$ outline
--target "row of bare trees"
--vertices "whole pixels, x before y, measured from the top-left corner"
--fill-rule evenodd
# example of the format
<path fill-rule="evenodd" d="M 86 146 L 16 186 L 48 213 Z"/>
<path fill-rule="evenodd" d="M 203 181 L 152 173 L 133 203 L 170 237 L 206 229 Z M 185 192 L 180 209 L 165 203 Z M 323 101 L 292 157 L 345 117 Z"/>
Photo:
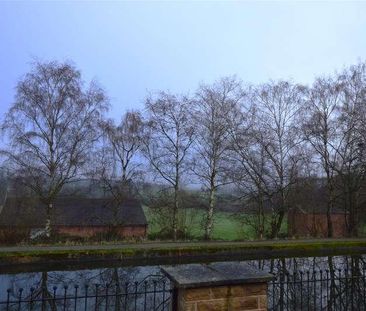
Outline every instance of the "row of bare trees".
<path fill-rule="evenodd" d="M 47 62 L 35 64 L 32 70 L 21 79 L 17 85 L 15 101 L 7 114 L 2 127 L 10 146 L 1 153 L 7 157 L 10 170 L 19 177 L 47 207 L 46 230 L 50 236 L 53 203 L 65 185 L 85 175 L 93 176 L 108 194 L 119 201 L 123 200 L 127 190 L 140 179 L 151 180 L 163 187 L 168 198 L 164 204 L 169 211 L 170 234 L 175 241 L 179 236 L 179 212 L 182 207 L 182 191 L 189 185 L 196 184 L 200 185 L 207 210 L 203 223 L 206 240 L 212 237 L 218 192 L 223 187 L 230 187 L 250 215 L 247 220 L 253 227 L 258 237 L 277 237 L 292 202 L 291 195 L 299 182 L 310 177 L 320 179 L 326 186 L 328 236 L 332 236 L 332 210 L 340 204 L 347 216 L 349 235 L 357 235 L 361 208 L 365 175 L 366 85 L 366 64 L 360 63 L 332 76 L 319 78 L 309 87 L 286 81 L 273 81 L 260 85 L 245 85 L 235 77 L 223 78 L 212 84 L 202 84 L 192 96 L 160 92 L 146 98 L 144 111 L 127 111 L 118 123 L 105 117 L 109 104 L 105 91 L 94 82 L 86 87 L 79 71 L 70 63 Z"/>

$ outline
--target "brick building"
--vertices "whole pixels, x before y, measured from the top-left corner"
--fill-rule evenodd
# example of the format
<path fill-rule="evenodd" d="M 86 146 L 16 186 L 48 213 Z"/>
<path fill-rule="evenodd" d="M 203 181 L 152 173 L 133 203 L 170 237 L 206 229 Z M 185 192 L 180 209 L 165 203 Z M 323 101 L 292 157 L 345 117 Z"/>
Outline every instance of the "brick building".
<path fill-rule="evenodd" d="M 298 207 L 289 210 L 288 215 L 288 234 L 290 237 L 295 236 L 304 237 L 308 236 L 313 237 L 327 237 L 328 229 L 328 225 L 326 212 L 321 210 L 317 210 L 307 211 Z M 338 210 L 334 210 L 331 215 L 331 219 L 333 230 L 333 237 L 338 238 L 347 237 L 347 217 L 344 211 Z"/>
<path fill-rule="evenodd" d="M 127 237 L 137 237 L 142 238 L 146 237 L 147 229 L 147 221 L 141 205 L 139 201 L 135 199 L 128 199 L 119 204 L 115 203 L 107 199 L 85 198 L 61 198 L 56 200 L 53 206 L 52 217 L 52 228 L 56 234 L 78 237 L 91 237 L 102 234 L 113 233 L 122 238 Z M 46 208 L 42 203 L 36 202 L 30 198 L 10 198 L 6 199 L 5 203 L 0 212 L 0 231 L 10 231 L 16 229 L 28 230 L 30 235 L 41 230 L 45 227 L 46 213 Z"/>

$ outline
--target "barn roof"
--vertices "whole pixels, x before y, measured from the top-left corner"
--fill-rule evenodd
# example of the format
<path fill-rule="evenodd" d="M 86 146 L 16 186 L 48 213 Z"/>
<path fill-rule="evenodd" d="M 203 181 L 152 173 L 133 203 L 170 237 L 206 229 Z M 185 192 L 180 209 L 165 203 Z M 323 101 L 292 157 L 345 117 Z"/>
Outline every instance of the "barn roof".
<path fill-rule="evenodd" d="M 141 205 L 139 201 L 135 199 L 126 199 L 120 204 L 114 203 L 110 200 L 106 199 L 86 198 L 58 198 L 53 205 L 52 218 L 53 225 L 60 226 L 85 226 L 126 225 L 146 225 L 147 221 Z M 43 227 L 46 219 L 46 209 L 44 204 L 35 201 L 30 198 L 19 198 L 9 197 L 6 201 L 0 215 L 0 226 L 16 226 Z"/>

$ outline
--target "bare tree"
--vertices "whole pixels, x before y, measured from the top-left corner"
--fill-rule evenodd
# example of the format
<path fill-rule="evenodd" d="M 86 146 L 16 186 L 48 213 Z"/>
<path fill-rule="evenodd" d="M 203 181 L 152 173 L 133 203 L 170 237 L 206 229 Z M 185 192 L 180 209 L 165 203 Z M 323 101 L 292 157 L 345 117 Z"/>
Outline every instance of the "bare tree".
<path fill-rule="evenodd" d="M 327 219 L 328 237 L 333 237 L 333 228 L 331 215 L 334 208 L 335 199 L 334 166 L 337 156 L 337 151 L 339 144 L 337 132 L 339 107 L 341 102 L 342 86 L 339 82 L 329 78 L 320 78 L 315 81 L 312 87 L 308 92 L 306 108 L 308 115 L 304 125 L 304 132 L 307 142 L 310 143 L 313 149 L 316 153 L 322 168 L 325 175 L 327 191 Z"/>
<path fill-rule="evenodd" d="M 94 161 L 90 171 L 90 175 L 94 181 L 94 186 L 97 185 L 101 188 L 106 196 L 120 203 L 125 199 L 125 197 L 130 195 L 133 188 L 135 188 L 138 177 L 141 175 L 139 169 L 141 162 L 137 160 L 139 150 L 141 146 L 141 142 L 143 130 L 143 123 L 142 118 L 139 112 L 128 112 L 123 116 L 119 125 L 115 125 L 114 120 L 102 120 L 100 124 L 101 134 L 102 139 L 94 153 Z"/>
<path fill-rule="evenodd" d="M 115 125 L 113 121 L 111 120 L 101 123 L 102 129 L 107 138 L 107 144 L 108 150 L 111 154 L 115 163 L 114 168 L 114 173 L 120 175 L 122 182 L 126 182 L 134 177 L 138 172 L 137 168 L 141 165 L 136 161 L 134 161 L 141 146 L 142 131 L 143 129 L 142 118 L 139 112 L 135 111 L 131 111 L 124 114 L 119 125 Z"/>
<path fill-rule="evenodd" d="M 204 189 L 208 194 L 208 206 L 205 224 L 205 238 L 210 240 L 212 233 L 214 212 L 216 204 L 216 197 L 218 188 L 227 182 L 225 175 L 226 162 L 225 157 L 229 147 L 229 121 L 243 97 L 243 91 L 241 86 L 241 82 L 234 77 L 223 78 L 211 85 L 201 85 L 196 95 L 194 117 L 194 121 L 197 132 L 197 139 L 195 145 L 195 159 L 193 167 L 193 171 L 201 183 Z"/>
<path fill-rule="evenodd" d="M 285 81 L 271 82 L 258 87 L 254 93 L 254 103 L 258 120 L 256 130 L 254 136 L 266 160 L 266 180 L 269 192 L 268 203 L 272 210 L 271 221 L 271 228 L 270 237 L 274 238 L 278 236 L 285 214 L 288 209 L 288 196 L 291 185 L 296 182 L 298 166 L 301 155 L 299 146 L 300 142 L 299 131 L 297 127 L 300 110 L 303 99 L 302 92 L 304 87 Z"/>
<path fill-rule="evenodd" d="M 232 182 L 236 187 L 236 191 L 243 206 L 242 210 L 238 212 L 238 216 L 242 219 L 244 224 L 248 225 L 253 228 L 258 238 L 262 239 L 265 234 L 266 221 L 265 208 L 265 204 L 271 192 L 267 177 L 268 174 L 266 164 L 267 162 L 263 146 L 257 143 L 256 132 L 257 117 L 253 106 L 251 105 L 250 98 L 251 91 L 249 90 L 245 105 L 238 107 L 234 117 L 231 119 L 230 130 L 230 150 L 228 162 L 229 166 L 228 173 Z"/>
<path fill-rule="evenodd" d="M 232 147 L 241 170 L 237 171 L 242 181 L 244 176 L 248 178 L 250 182 L 245 182 L 245 187 L 250 187 L 251 196 L 257 203 L 260 210 L 259 214 L 261 218 L 260 235 L 264 230 L 264 206 L 271 208 L 270 232 L 269 236 L 273 238 L 277 237 L 288 208 L 288 197 L 291 185 L 296 182 L 298 167 L 301 158 L 300 145 L 301 141 L 297 125 L 303 98 L 302 94 L 303 90 L 302 86 L 283 81 L 272 82 L 253 88 L 248 109 L 252 115 L 245 126 L 236 126 L 234 133 Z"/>
<path fill-rule="evenodd" d="M 2 151 L 10 160 L 17 175 L 24 176 L 24 181 L 30 181 L 26 184 L 46 207 L 45 231 L 48 238 L 51 234 L 51 217 L 53 209 L 53 203 L 65 184 L 72 182 L 80 173 L 82 168 L 87 162 L 92 144 L 96 138 L 96 131 L 97 125 L 103 113 L 108 107 L 105 92 L 92 81 L 89 87 L 85 88 L 79 71 L 70 63 L 47 62 L 43 63 L 37 61 L 31 71 L 18 82 L 15 102 L 7 113 L 3 128 L 9 136 L 9 149 Z"/>
<path fill-rule="evenodd" d="M 348 233 L 353 236 L 358 236 L 359 214 L 359 210 L 365 200 L 362 196 L 362 187 L 364 183 L 366 175 L 366 156 L 365 152 L 366 144 L 366 78 L 366 63 L 359 63 L 350 67 L 338 76 L 338 80 L 342 87 L 341 105 L 339 109 L 339 115 L 337 121 L 337 137 L 336 160 L 334 163 L 334 169 L 337 175 L 338 183 L 340 183 L 343 202 L 345 212 L 349 216 L 345 218 L 348 222 Z"/>
<path fill-rule="evenodd" d="M 178 211 L 180 207 L 180 193 L 183 175 L 188 171 L 187 162 L 187 158 L 189 151 L 194 139 L 194 128 L 189 116 L 189 112 L 191 101 L 186 97 L 181 97 L 162 92 L 155 98 L 150 97 L 146 101 L 147 118 L 146 123 L 146 134 L 143 141 L 143 153 L 149 162 L 157 178 L 167 184 L 173 189 L 172 218 L 172 229 L 173 239 L 177 240 L 178 222 Z"/>
<path fill-rule="evenodd" d="M 143 130 L 143 122 L 140 113 L 136 112 L 126 112 L 123 116 L 121 121 L 117 126 L 113 120 L 103 120 L 100 122 L 101 138 L 92 155 L 93 159 L 88 174 L 91 178 L 90 188 L 91 192 L 103 197 L 103 208 L 114 216 L 105 223 L 110 227 L 110 235 L 114 234 L 116 238 L 118 234 L 117 226 L 123 225 L 123 220 L 120 216 L 122 211 L 121 208 L 126 202 L 137 197 L 137 187 L 139 180 L 142 175 L 139 169 L 141 162 L 138 158 L 138 153 L 141 146 L 141 142 Z"/>

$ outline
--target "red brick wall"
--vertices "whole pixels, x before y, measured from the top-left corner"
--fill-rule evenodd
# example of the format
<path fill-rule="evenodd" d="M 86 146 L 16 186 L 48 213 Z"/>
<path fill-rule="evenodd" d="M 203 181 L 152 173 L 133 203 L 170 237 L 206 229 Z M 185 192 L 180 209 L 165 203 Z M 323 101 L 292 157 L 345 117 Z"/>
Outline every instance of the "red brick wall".
<path fill-rule="evenodd" d="M 291 210 L 288 214 L 288 232 L 289 236 L 297 236 L 302 237 L 306 236 L 323 237 L 327 237 L 327 231 L 328 227 L 327 222 L 327 218 L 326 214 L 309 214 L 299 213 Z M 333 236 L 338 238 L 347 236 L 347 231 L 345 215 L 341 213 L 333 214 L 332 213 L 331 217 L 333 228 Z"/>
<path fill-rule="evenodd" d="M 145 226 L 125 226 L 118 230 L 118 231 L 121 236 L 126 237 L 146 237 L 147 231 L 147 227 Z"/>
<path fill-rule="evenodd" d="M 56 230 L 59 234 L 63 234 L 72 236 L 85 237 L 91 237 L 99 233 L 108 232 L 109 228 L 104 226 L 88 227 L 66 226 L 58 226 Z M 146 226 L 140 225 L 142 226 L 124 226 L 118 229 L 117 230 L 121 237 L 140 237 L 142 238 L 146 237 L 146 233 L 147 229 Z"/>

